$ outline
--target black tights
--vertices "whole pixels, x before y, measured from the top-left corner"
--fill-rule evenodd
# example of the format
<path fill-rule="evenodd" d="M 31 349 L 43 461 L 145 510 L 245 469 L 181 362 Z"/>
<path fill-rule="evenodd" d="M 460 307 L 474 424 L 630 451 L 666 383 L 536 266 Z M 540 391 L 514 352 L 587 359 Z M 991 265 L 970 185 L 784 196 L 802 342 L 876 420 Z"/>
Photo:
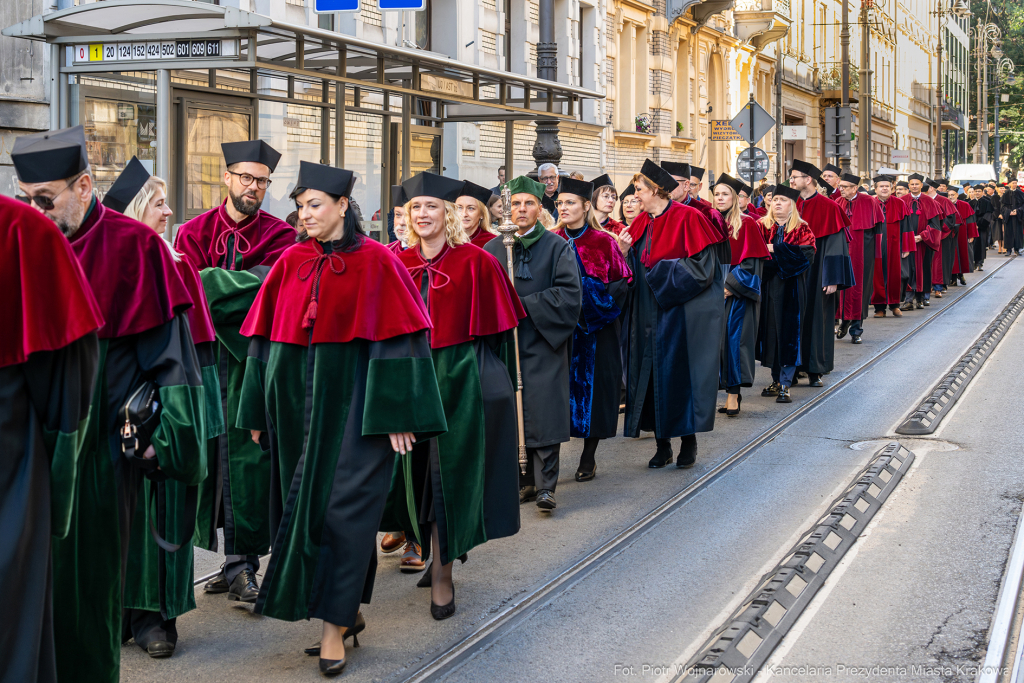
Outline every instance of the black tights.
<path fill-rule="evenodd" d="M 596 450 L 601 439 L 594 437 L 584 438 L 584 448 L 580 458 L 580 466 L 589 465 L 593 465 L 595 462 L 595 456 Z"/>

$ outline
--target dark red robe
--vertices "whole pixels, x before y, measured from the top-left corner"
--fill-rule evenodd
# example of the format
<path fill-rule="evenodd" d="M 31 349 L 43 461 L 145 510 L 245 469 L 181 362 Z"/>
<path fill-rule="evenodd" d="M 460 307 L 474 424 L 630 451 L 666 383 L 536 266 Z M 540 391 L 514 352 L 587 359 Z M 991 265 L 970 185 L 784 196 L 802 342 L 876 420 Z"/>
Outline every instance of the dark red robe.
<path fill-rule="evenodd" d="M 652 219 L 648 212 L 642 211 L 628 228 L 633 244 L 639 244 L 648 227 L 653 224 L 651 239 L 647 250 L 640 256 L 644 266 L 651 267 L 662 260 L 694 257 L 708 246 L 715 244 L 723 240 L 724 236 L 709 222 L 699 210 L 677 202 L 670 202 L 668 208 L 656 218 Z"/>
<path fill-rule="evenodd" d="M 955 205 L 962 222 L 962 227 L 957 236 L 956 246 L 957 250 L 954 257 L 953 274 L 961 274 L 973 272 L 969 240 L 977 238 L 979 234 L 975 218 L 975 211 L 968 202 L 959 199 Z"/>
<path fill-rule="evenodd" d="M 915 200 L 919 203 L 916 211 L 917 220 L 910 218 L 916 235 L 922 238 L 915 253 L 915 277 L 914 288 L 916 292 L 923 292 L 926 282 L 931 283 L 931 265 L 934 260 L 934 254 L 939 253 L 941 246 L 941 229 L 936 227 L 936 221 L 943 221 L 943 210 L 934 199 L 923 193 L 915 199 L 912 194 L 908 193 L 899 198 L 908 208 L 909 215 L 913 216 L 915 212 L 913 207 Z M 929 269 L 927 279 L 925 270 L 926 265 Z"/>
<path fill-rule="evenodd" d="M 626 227 L 625 224 L 614 219 L 609 216 L 601 225 L 605 230 L 615 235 L 619 235 Z"/>
<path fill-rule="evenodd" d="M 189 292 L 193 305 L 188 311 L 189 325 L 194 343 L 198 344 L 215 341 L 215 330 L 204 289 L 197 270 L 189 258 L 182 254 L 177 264 L 178 272 Z"/>
<path fill-rule="evenodd" d="M 480 227 L 470 238 L 470 243 L 482 249 L 484 245 L 496 237 L 497 235 Z"/>
<path fill-rule="evenodd" d="M 174 245 L 177 251 L 187 256 L 199 270 L 211 267 L 220 267 L 230 270 L 244 270 L 261 265 L 272 265 L 284 250 L 295 244 L 296 232 L 287 223 L 261 210 L 254 216 L 247 218 L 240 223 L 235 223 L 227 213 L 225 203 L 183 224 L 177 232 Z"/>
<path fill-rule="evenodd" d="M 748 215 L 743 215 L 741 228 L 734 237 L 730 228 L 731 265 L 736 266 L 741 264 L 744 259 L 753 258 L 770 258 L 764 233 L 758 221 Z"/>
<path fill-rule="evenodd" d="M 858 193 L 852 202 L 841 196 L 835 201 L 851 222 L 850 259 L 856 279 L 856 285 L 840 292 L 836 315 L 838 320 L 863 320 L 866 315 L 871 290 L 873 286 L 873 273 L 875 260 L 880 254 L 880 239 L 886 219 L 876 199 L 863 193 Z"/>
<path fill-rule="evenodd" d="M 954 204 L 945 195 L 938 194 L 933 198 L 942 211 L 940 222 L 941 232 L 940 246 L 937 252 L 937 257 L 932 260 L 932 284 L 948 284 L 947 279 L 952 273 L 952 266 L 954 258 L 957 238 L 962 226 L 962 220 Z"/>
<path fill-rule="evenodd" d="M 915 252 L 917 247 L 914 238 L 913 224 L 907 218 L 910 214 L 906 204 L 892 194 L 887 201 L 879 201 L 879 205 L 885 215 L 886 223 L 885 233 L 881 241 L 881 249 L 876 258 L 871 303 L 875 305 L 896 305 L 901 303 L 903 294 L 901 290 L 902 253 Z"/>

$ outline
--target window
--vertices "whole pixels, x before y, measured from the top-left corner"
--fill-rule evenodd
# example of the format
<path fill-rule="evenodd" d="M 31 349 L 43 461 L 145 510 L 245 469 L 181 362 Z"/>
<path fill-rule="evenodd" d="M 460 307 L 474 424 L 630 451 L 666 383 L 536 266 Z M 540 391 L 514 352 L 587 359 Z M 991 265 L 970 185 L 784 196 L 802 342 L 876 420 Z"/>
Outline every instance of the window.
<path fill-rule="evenodd" d="M 326 14 L 318 14 L 318 28 L 331 31 L 335 30 L 334 27 L 334 21 L 335 15 L 330 13 Z"/>
<path fill-rule="evenodd" d="M 511 0 L 503 0 L 504 30 L 504 51 L 505 71 L 512 72 L 511 46 Z"/>
<path fill-rule="evenodd" d="M 426 0 L 424 10 L 415 12 L 414 36 L 414 40 L 418 48 L 428 51 L 431 50 L 431 30 L 432 0 Z"/>

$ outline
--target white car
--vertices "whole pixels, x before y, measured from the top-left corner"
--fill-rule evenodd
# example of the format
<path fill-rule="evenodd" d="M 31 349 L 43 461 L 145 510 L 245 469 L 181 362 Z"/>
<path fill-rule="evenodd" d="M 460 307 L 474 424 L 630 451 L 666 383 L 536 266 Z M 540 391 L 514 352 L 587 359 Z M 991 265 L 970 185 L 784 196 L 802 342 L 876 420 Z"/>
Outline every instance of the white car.
<path fill-rule="evenodd" d="M 974 184 L 981 182 L 995 181 L 997 177 L 991 164 L 957 164 L 953 168 L 950 174 L 950 178 L 951 183 L 962 186 L 966 182 Z"/>

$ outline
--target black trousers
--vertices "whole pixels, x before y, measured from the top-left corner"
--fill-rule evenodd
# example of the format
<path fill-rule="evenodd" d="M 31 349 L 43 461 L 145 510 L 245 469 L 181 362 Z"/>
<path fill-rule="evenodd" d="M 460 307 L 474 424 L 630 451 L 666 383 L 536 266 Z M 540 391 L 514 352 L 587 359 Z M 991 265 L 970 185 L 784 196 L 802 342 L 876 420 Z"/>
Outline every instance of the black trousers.
<path fill-rule="evenodd" d="M 538 492 L 544 490 L 555 491 L 559 472 L 559 462 L 560 444 L 552 445 L 534 448 L 527 447 L 527 466 L 525 474 L 520 473 L 520 487 L 534 485 Z"/>

